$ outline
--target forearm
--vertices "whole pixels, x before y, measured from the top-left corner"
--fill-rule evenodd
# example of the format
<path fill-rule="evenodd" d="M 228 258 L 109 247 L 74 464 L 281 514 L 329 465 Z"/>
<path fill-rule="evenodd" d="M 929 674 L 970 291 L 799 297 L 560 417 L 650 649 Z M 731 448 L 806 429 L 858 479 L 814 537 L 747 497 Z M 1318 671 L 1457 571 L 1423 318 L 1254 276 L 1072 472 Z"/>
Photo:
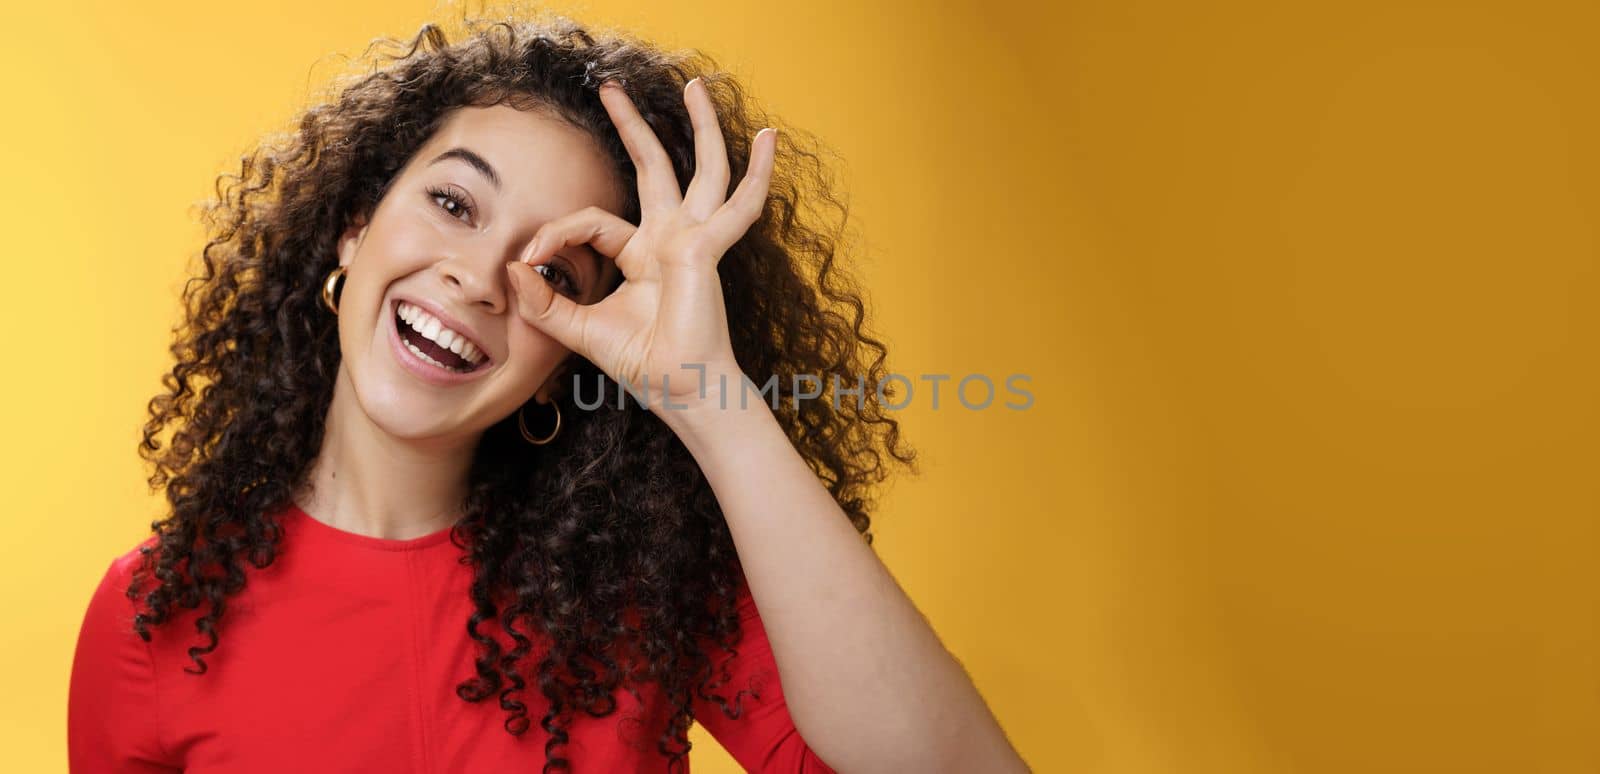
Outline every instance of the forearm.
<path fill-rule="evenodd" d="M 791 715 L 809 745 L 838 769 L 849 771 L 1023 771 L 1024 767 L 968 677 L 790 442 L 768 407 L 755 400 L 750 408 L 709 408 L 667 417 L 706 475 L 725 516 L 773 650 Z"/>

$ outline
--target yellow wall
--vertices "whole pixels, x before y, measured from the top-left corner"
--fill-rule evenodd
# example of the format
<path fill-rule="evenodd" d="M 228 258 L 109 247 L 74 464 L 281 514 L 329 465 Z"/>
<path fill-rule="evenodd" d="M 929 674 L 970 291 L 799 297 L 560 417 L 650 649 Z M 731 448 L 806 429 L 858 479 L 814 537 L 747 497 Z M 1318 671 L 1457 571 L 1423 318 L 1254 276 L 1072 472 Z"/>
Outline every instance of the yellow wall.
<path fill-rule="evenodd" d="M 865 272 L 898 372 L 1031 373 L 1036 405 L 1026 412 L 910 409 L 904 415 L 926 473 L 893 489 L 879 518 L 880 552 L 965 666 L 1038 772 L 1592 772 L 1600 769 L 1596 445 L 1596 15 L 1557 4 L 1076 2 L 1051 10 L 1008 3 L 798 4 L 597 2 L 556 7 L 715 54 L 791 122 L 817 131 L 841 152 L 868 253 Z M 318 79 L 376 35 L 413 33 L 432 2 L 277 0 L 248 9 L 229 3 L 46 3 L 14 8 L 0 61 L 4 81 L 5 371 L 7 534 L 0 547 L 4 679 L 0 715 L 14 771 L 64 771 L 66 685 L 77 625 L 98 574 L 161 514 L 134 453 L 144 403 L 157 389 L 183 271 L 201 238 L 190 207 L 261 133 L 281 127 Z M 696 730 L 698 771 L 735 771 L 713 740 Z"/>

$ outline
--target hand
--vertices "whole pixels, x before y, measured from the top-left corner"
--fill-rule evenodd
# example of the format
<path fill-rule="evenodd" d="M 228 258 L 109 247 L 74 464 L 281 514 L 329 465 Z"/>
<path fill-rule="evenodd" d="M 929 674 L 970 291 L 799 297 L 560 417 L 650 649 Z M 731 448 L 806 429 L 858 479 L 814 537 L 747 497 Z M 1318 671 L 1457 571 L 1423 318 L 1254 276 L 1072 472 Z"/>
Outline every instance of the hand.
<path fill-rule="evenodd" d="M 684 364 L 703 365 L 713 386 L 721 373 L 736 379 L 740 374 L 732 350 L 717 266 L 722 256 L 761 215 L 768 194 L 775 153 L 776 130 L 763 128 L 754 138 L 747 172 L 732 195 L 726 196 L 730 172 L 724 143 L 713 102 L 699 78 L 686 85 L 685 98 L 693 129 L 696 157 L 695 175 L 683 196 L 666 150 L 619 85 L 609 81 L 600 88 L 601 98 L 637 170 L 642 222 L 637 226 L 594 206 L 546 223 L 518 262 L 507 265 L 521 318 L 592 362 L 614 379 L 640 389 L 649 384 L 651 410 L 658 411 L 664 398 L 689 407 L 704 401 L 698 372 L 683 368 Z M 596 304 L 584 306 L 560 294 L 528 264 L 540 264 L 565 246 L 585 244 L 614 259 L 625 279 L 616 291 Z M 662 395 L 663 377 L 669 375 L 669 393 Z"/>

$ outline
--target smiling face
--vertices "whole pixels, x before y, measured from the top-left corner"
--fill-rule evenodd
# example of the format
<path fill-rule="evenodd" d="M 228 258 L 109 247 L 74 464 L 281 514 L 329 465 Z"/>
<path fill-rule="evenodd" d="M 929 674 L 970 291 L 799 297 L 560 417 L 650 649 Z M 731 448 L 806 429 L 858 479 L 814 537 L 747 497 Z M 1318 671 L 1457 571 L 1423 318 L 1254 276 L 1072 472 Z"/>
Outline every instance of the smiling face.
<path fill-rule="evenodd" d="M 623 205 L 619 179 L 597 143 L 587 133 L 548 113 L 498 106 L 454 110 L 394 179 L 369 221 L 356 223 L 339 238 L 339 261 L 348 270 L 339 298 L 338 326 L 343 370 L 364 413 L 391 436 L 413 439 L 474 436 L 512 413 L 537 392 L 542 400 L 558 393 L 560 367 L 570 351 L 526 323 L 517 314 L 505 264 L 519 258 L 543 223 L 591 205 L 619 213 Z M 582 246 L 564 249 L 539 269 L 558 291 L 585 305 L 600 300 L 614 283 L 618 270 L 610 259 Z"/>

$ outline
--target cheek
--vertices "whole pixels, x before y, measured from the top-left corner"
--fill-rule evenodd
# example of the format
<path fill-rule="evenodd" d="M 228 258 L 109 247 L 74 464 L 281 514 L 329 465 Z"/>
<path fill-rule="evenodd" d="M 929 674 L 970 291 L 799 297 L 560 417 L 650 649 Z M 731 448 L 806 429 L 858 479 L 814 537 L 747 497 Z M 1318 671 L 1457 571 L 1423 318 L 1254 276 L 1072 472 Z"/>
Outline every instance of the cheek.
<path fill-rule="evenodd" d="M 443 249 L 435 232 L 398 215 L 382 225 L 383 230 L 367 241 L 353 262 L 365 264 L 366 270 L 380 280 L 386 279 L 391 280 L 425 268 L 431 261 L 429 256 L 437 257 Z"/>
<path fill-rule="evenodd" d="M 407 226 L 402 222 L 396 223 L 392 217 L 389 221 L 377 224 L 352 260 L 345 288 L 352 297 L 352 309 L 367 315 L 379 312 L 388 291 L 395 282 L 429 268 L 433 262 L 429 257 L 439 255 L 439 249 L 427 230 Z"/>
<path fill-rule="evenodd" d="M 528 325 L 516 316 L 514 310 L 510 319 L 507 339 L 509 355 L 508 364 L 517 373 L 531 381 L 535 389 L 561 361 L 568 356 L 570 351 L 554 339 Z"/>
<path fill-rule="evenodd" d="M 382 316 L 380 308 L 383 303 L 383 294 L 388 280 L 370 265 L 364 264 L 358 260 L 349 267 L 339 297 L 339 326 L 342 339 L 369 336 L 373 329 L 372 322 Z M 352 339 L 345 341 L 346 346 L 357 342 Z"/>
<path fill-rule="evenodd" d="M 555 367 L 570 351 L 559 342 L 525 323 L 513 312 L 506 335 L 506 342 L 510 364 L 520 371 L 531 371 L 541 373 Z"/>

